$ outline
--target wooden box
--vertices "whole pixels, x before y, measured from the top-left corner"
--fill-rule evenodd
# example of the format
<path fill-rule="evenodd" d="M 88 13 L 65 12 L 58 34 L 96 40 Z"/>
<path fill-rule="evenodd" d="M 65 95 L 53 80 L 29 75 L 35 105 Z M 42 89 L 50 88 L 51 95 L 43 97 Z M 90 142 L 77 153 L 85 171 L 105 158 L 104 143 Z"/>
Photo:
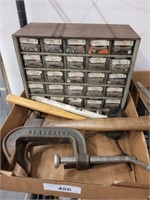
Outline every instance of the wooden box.
<path fill-rule="evenodd" d="M 0 189 L 22 192 L 41 194 L 47 195 L 62 196 L 78 198 L 91 199 L 148 199 L 150 186 L 150 173 L 136 165 L 133 165 L 133 169 L 131 172 L 126 164 L 107 165 L 103 166 L 97 165 L 90 169 L 79 171 L 75 169 L 68 170 L 64 170 L 63 166 L 57 169 L 54 168 L 53 160 L 54 154 L 58 153 L 61 155 L 71 155 L 72 150 L 68 144 L 62 145 L 43 146 L 33 148 L 32 159 L 32 176 L 30 177 L 25 176 L 22 170 L 19 166 L 16 166 L 13 172 L 9 170 L 8 163 L 1 149 L 1 166 L 0 181 L 1 179 Z M 143 132 L 140 131 L 136 132 L 132 131 L 127 134 L 126 137 L 122 138 L 119 142 L 123 149 L 127 154 L 131 155 L 144 162 L 149 163 L 149 157 Z M 89 155 L 116 155 L 120 154 L 120 150 L 116 146 L 114 141 L 107 138 L 101 133 L 100 133 L 86 140 Z M 23 124 L 29 116 L 30 110 L 20 106 L 15 105 L 8 117 L 1 130 L 1 142 L 6 134 L 14 128 L 25 125 Z M 129 96 L 126 108 L 126 112 L 129 117 L 137 116 L 132 98 Z M 57 188 L 66 188 L 66 190 L 61 191 Z M 47 119 L 53 119 L 50 115 Z"/>

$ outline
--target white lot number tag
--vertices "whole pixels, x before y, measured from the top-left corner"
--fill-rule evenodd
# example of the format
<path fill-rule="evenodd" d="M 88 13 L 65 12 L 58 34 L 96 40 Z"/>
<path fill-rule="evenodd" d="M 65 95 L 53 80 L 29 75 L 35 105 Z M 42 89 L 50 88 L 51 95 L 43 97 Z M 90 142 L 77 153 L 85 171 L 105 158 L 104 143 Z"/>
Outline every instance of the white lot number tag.
<path fill-rule="evenodd" d="M 81 188 L 79 187 L 66 185 L 54 184 L 43 183 L 43 186 L 44 190 L 55 191 L 63 192 L 70 193 L 80 194 L 81 192 Z"/>

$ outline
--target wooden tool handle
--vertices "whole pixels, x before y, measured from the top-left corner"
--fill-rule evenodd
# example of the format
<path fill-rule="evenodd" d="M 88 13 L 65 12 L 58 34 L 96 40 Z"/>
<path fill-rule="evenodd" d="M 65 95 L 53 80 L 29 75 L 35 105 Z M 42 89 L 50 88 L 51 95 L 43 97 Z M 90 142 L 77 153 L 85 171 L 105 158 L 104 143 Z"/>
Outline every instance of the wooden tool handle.
<path fill-rule="evenodd" d="M 94 119 L 76 120 L 67 120 L 59 121 L 59 123 L 55 121 L 53 121 L 47 122 L 46 126 L 65 127 L 70 128 L 74 128 L 80 130 L 100 131 L 129 131 L 127 130 L 134 131 L 139 131 L 150 130 L 150 116 L 148 115 L 149 116 L 136 117 L 132 118 L 132 117 L 114 118 L 108 118 Z"/>
<path fill-rule="evenodd" d="M 53 106 L 47 105 L 43 103 L 38 102 L 21 97 L 20 97 L 12 94 L 8 94 L 10 95 L 7 95 L 6 100 L 11 103 L 16 104 L 21 106 L 26 107 L 30 109 L 39 111 L 45 113 L 54 115 L 59 117 L 63 117 L 64 118 L 77 120 L 86 119 L 85 117 L 75 114 L 71 113 L 55 107 Z"/>

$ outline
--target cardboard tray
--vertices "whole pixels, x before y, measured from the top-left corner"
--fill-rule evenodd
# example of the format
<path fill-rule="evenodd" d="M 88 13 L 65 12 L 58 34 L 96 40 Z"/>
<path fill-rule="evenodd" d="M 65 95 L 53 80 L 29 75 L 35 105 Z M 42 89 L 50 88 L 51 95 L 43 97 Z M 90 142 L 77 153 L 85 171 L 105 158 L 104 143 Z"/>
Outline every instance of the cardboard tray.
<path fill-rule="evenodd" d="M 0 181 L 1 179 L 0 189 L 39 194 L 59 196 L 66 196 L 75 198 L 102 199 L 147 199 L 149 195 L 150 183 L 150 173 L 134 164 L 132 172 L 129 169 L 127 164 L 123 164 L 95 166 L 89 170 L 78 171 L 74 169 L 68 170 L 64 170 L 63 165 L 58 169 L 54 169 L 53 160 L 54 154 L 58 153 L 61 155 L 72 155 L 72 150 L 69 145 L 60 145 L 44 146 L 35 147 L 32 152 L 32 177 L 26 177 L 22 169 L 16 164 L 14 171 L 10 171 L 5 157 L 2 151 L 1 162 Z M 122 148 L 127 154 L 131 155 L 144 162 L 149 163 L 149 157 L 143 132 L 136 132 L 132 131 L 119 141 Z M 118 155 L 120 152 L 113 140 L 108 139 L 104 134 L 98 134 L 87 139 L 87 143 L 88 153 L 91 155 Z M 6 134 L 13 129 L 23 125 L 30 113 L 30 109 L 15 105 L 8 117 L 1 130 L 1 142 Z M 127 116 L 137 116 L 132 98 L 129 95 L 126 110 Z M 51 116 L 47 116 L 47 120 L 50 119 L 54 120 Z M 46 119 L 44 124 L 46 125 Z"/>
<path fill-rule="evenodd" d="M 135 104 L 136 110 L 137 110 L 139 115 L 145 115 L 150 114 L 150 101 L 144 94 L 138 86 L 136 82 L 138 81 L 142 83 L 145 88 L 150 88 L 150 71 L 135 71 L 133 74 L 133 78 L 131 84 L 130 89 L 133 100 Z"/>

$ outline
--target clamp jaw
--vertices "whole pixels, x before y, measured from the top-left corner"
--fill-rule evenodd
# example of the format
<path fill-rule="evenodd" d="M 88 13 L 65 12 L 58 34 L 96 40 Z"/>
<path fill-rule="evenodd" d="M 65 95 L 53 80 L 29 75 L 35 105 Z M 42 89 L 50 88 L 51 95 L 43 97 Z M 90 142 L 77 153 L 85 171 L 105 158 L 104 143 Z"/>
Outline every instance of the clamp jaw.
<path fill-rule="evenodd" d="M 133 156 L 90 156 L 87 152 L 86 143 L 84 138 L 82 134 L 78 131 L 74 129 L 69 128 L 43 127 L 36 128 L 30 127 L 22 127 L 15 129 L 10 132 L 5 137 L 2 144 L 3 150 L 8 161 L 9 165 L 13 167 L 17 163 L 24 169 L 26 173 L 30 176 L 31 170 L 31 164 L 29 160 L 29 155 L 28 153 L 33 146 L 63 143 L 71 143 L 73 147 L 74 155 L 66 157 L 61 157 L 56 154 L 54 160 L 55 164 L 55 168 L 58 168 L 61 163 L 64 164 L 66 169 L 73 168 L 80 170 L 87 169 L 96 164 L 106 164 L 125 163 L 129 163 L 136 164 L 150 171 L 150 165 L 139 161 Z"/>

